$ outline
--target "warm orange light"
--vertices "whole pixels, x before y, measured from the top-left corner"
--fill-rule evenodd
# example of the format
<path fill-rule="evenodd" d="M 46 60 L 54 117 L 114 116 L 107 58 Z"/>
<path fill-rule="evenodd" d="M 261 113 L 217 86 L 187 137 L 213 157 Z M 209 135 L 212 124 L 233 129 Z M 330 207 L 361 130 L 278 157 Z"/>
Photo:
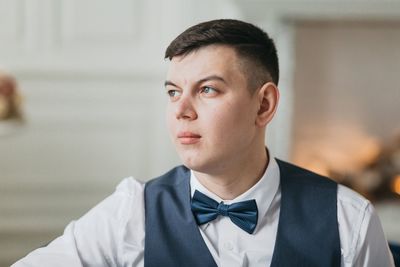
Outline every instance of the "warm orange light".
<path fill-rule="evenodd" d="M 395 177 L 393 183 L 393 191 L 398 194 L 400 195 L 400 174 L 396 176 Z"/>
<path fill-rule="evenodd" d="M 321 175 L 325 176 L 329 176 L 329 169 L 326 165 L 321 162 L 315 161 L 311 161 L 304 164 L 303 163 L 303 167 Z"/>

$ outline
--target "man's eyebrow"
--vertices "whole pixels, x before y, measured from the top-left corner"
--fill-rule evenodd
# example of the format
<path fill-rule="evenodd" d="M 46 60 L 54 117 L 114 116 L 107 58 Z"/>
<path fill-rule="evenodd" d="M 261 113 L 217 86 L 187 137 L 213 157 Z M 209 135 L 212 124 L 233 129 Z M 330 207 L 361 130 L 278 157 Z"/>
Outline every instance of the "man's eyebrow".
<path fill-rule="evenodd" d="M 202 79 L 201 78 L 198 82 L 197 80 L 197 83 L 200 84 L 204 82 L 212 80 L 216 80 L 220 81 L 224 83 L 226 83 L 226 82 L 221 76 L 215 75 L 211 75 L 206 77 Z"/>
<path fill-rule="evenodd" d="M 204 82 L 212 80 L 216 80 L 220 81 L 224 83 L 226 83 L 226 82 L 221 76 L 215 75 L 211 75 L 197 81 L 196 84 L 200 84 Z M 164 82 L 164 86 L 168 86 L 179 87 L 171 81 L 167 80 Z"/>
<path fill-rule="evenodd" d="M 175 87 L 177 87 L 174 83 L 168 80 L 167 79 L 164 83 L 164 85 L 165 87 L 169 85 Z"/>

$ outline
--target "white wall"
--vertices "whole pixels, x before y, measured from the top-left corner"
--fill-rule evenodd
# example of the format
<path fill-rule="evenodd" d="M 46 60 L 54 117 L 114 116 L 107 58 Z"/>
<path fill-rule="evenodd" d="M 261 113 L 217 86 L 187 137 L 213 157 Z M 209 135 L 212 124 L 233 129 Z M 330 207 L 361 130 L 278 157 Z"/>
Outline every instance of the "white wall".
<path fill-rule="evenodd" d="M 168 16 L 170 7 L 180 11 L 178 2 L 171 2 L 173 6 L 160 7 L 158 1 L 70 1 L 0 0 L 0 66 L 13 73 L 18 79 L 23 97 L 26 124 L 14 132 L 0 136 L 0 266 L 6 266 L 34 248 L 42 245 L 61 233 L 65 225 L 73 219 L 77 218 L 111 192 L 122 178 L 131 175 L 143 180 L 159 174 L 178 161 L 169 143 L 163 120 L 164 102 L 163 80 L 165 65 L 163 58 L 164 48 L 182 22 L 177 16 L 173 21 Z"/>
<path fill-rule="evenodd" d="M 260 1 L 250 1 L 122 0 L 111 1 L 101 0 L 0 0 L 0 66 L 15 74 L 20 83 L 27 123 L 14 134 L 0 137 L 0 266 L 6 266 L 32 249 L 46 243 L 61 232 L 66 223 L 80 215 L 111 192 L 116 185 L 124 176 L 133 175 L 139 179 L 146 180 L 166 170 L 171 166 L 179 162 L 168 139 L 164 124 L 164 105 L 163 80 L 166 63 L 162 60 L 165 47 L 174 37 L 188 26 L 203 20 L 215 18 L 239 18 L 261 25 L 276 39 L 281 61 L 281 84 L 282 97 L 278 115 L 269 130 L 267 141 L 275 154 L 283 158 L 289 158 L 293 93 L 292 86 L 294 39 L 291 20 L 298 17 L 315 18 L 367 17 L 380 18 L 396 17 L 400 14 L 399 3 L 395 1 Z"/>

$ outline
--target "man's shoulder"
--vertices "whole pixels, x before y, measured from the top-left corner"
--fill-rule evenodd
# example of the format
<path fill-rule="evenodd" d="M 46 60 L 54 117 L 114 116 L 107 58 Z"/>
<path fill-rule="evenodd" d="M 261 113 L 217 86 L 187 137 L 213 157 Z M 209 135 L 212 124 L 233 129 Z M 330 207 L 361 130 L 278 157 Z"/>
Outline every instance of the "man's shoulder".
<path fill-rule="evenodd" d="M 281 177 L 284 176 L 289 177 L 291 182 L 298 182 L 308 184 L 312 184 L 316 183 L 320 185 L 324 185 L 337 186 L 337 197 L 338 203 L 342 203 L 344 205 L 351 205 L 354 209 L 361 210 L 365 209 L 370 203 L 368 200 L 358 193 L 347 187 L 338 183 L 332 179 L 326 176 L 319 174 L 296 165 L 291 163 L 276 159 L 280 169 L 281 173 Z"/>
<path fill-rule="evenodd" d="M 115 189 L 115 193 L 118 194 L 123 194 L 133 196 L 137 195 L 142 193 L 144 185 L 144 183 L 138 180 L 131 176 L 130 177 L 126 177 L 121 180 L 118 184 Z"/>
<path fill-rule="evenodd" d="M 338 206 L 345 210 L 346 210 L 352 213 L 357 212 L 372 212 L 373 207 L 372 206 L 369 200 L 364 197 L 358 193 L 347 187 L 343 185 L 339 185 L 338 188 Z M 372 209 L 369 211 L 367 210 Z"/>
<path fill-rule="evenodd" d="M 335 187 L 337 186 L 337 182 L 326 176 L 317 173 L 312 171 L 296 165 L 279 159 L 275 159 L 278 164 L 280 172 L 281 180 L 282 182 L 282 178 L 286 180 L 291 183 L 301 183 L 307 185 L 318 185 L 322 186 Z"/>

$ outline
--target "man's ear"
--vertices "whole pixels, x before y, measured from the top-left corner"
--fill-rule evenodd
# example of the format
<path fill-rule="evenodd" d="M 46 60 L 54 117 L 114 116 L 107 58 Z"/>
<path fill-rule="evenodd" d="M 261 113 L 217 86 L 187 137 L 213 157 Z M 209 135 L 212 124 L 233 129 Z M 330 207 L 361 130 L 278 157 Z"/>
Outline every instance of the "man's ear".
<path fill-rule="evenodd" d="M 257 115 L 256 121 L 256 125 L 260 127 L 266 126 L 272 119 L 276 111 L 279 99 L 279 91 L 276 85 L 271 82 L 267 82 L 261 87 L 257 93 L 259 108 Z"/>

